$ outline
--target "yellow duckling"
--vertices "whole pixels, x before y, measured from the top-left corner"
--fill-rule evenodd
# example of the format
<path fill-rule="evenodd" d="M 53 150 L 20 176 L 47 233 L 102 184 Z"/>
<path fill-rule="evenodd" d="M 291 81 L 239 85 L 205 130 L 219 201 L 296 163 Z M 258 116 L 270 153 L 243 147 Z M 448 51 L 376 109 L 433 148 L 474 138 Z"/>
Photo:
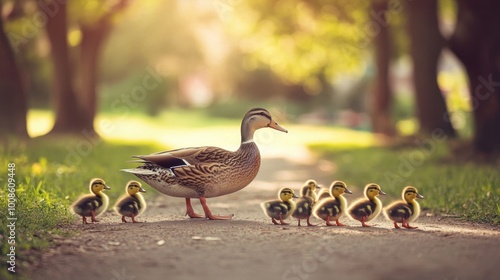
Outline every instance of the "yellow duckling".
<path fill-rule="evenodd" d="M 381 211 L 383 206 L 381 201 L 376 197 L 379 195 L 385 195 L 386 193 L 382 191 L 380 186 L 374 183 L 370 183 L 365 186 L 364 193 L 366 199 L 360 199 L 355 202 L 349 207 L 348 212 L 352 218 L 361 222 L 363 227 L 370 227 L 365 223 L 375 218 L 379 215 Z"/>
<path fill-rule="evenodd" d="M 142 188 L 141 183 L 132 180 L 127 183 L 126 188 L 126 194 L 119 198 L 114 207 L 115 211 L 122 216 L 121 220 L 125 223 L 127 222 L 125 217 L 131 217 L 133 223 L 139 222 L 134 219 L 143 212 L 146 208 L 146 203 L 143 197 L 139 192 L 147 192 Z"/>
<path fill-rule="evenodd" d="M 329 198 L 320 199 L 314 207 L 313 212 L 314 216 L 325 221 L 327 226 L 333 226 L 330 221 L 335 221 L 337 226 L 345 226 L 345 224 L 340 223 L 339 219 L 341 218 L 346 211 L 347 207 L 347 200 L 343 196 L 344 193 L 352 194 L 352 191 L 349 190 L 344 182 L 340 181 L 333 181 L 329 189 Z"/>
<path fill-rule="evenodd" d="M 315 203 L 317 199 L 316 189 L 320 188 L 316 181 L 311 179 L 307 181 L 302 187 L 300 191 L 301 196 L 296 202 L 296 208 L 292 213 L 292 217 L 298 219 L 298 226 L 301 226 L 300 222 L 302 218 L 303 219 L 307 219 L 307 226 L 314 226 L 310 222 L 310 217 L 312 214 L 312 208 Z"/>
<path fill-rule="evenodd" d="M 292 198 L 299 198 L 295 195 L 293 190 L 289 188 L 282 188 L 279 192 L 278 197 L 279 195 L 279 200 L 272 200 L 261 203 L 261 207 L 266 215 L 272 219 L 273 224 L 278 225 L 279 223 L 275 220 L 279 218 L 280 224 L 284 225 L 288 225 L 289 224 L 283 221 L 288 218 L 296 207 L 295 202 L 292 201 Z"/>
<path fill-rule="evenodd" d="M 414 229 L 419 228 L 410 226 L 409 223 L 417 219 L 420 212 L 420 208 L 419 204 L 416 200 L 416 198 L 424 199 L 424 197 L 418 193 L 418 190 L 414 187 L 408 186 L 403 189 L 402 195 L 403 201 L 397 201 L 391 204 L 384 209 L 384 214 L 388 220 L 393 221 L 395 228 L 400 228 L 397 223 L 401 223 L 403 227 L 410 229 Z"/>
<path fill-rule="evenodd" d="M 95 178 L 90 181 L 89 188 L 92 194 L 83 196 L 78 199 L 71 206 L 72 212 L 81 216 L 82 216 L 82 223 L 88 224 L 86 217 L 89 216 L 91 217 L 91 222 L 100 222 L 95 218 L 107 210 L 109 204 L 109 200 L 108 196 L 101 192 L 104 190 L 108 190 L 111 188 L 106 185 L 104 180 L 97 178 Z"/>

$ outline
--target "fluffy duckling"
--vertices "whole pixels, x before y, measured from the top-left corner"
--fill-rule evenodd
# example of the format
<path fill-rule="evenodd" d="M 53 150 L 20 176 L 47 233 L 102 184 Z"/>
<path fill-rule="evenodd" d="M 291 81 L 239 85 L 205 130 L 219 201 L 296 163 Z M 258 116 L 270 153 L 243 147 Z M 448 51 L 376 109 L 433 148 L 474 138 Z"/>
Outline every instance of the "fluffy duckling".
<path fill-rule="evenodd" d="M 105 184 L 105 181 L 99 178 L 95 178 L 90 181 L 89 188 L 92 194 L 82 196 L 75 201 L 71 206 L 72 212 L 81 216 L 82 216 L 82 223 L 88 224 L 86 217 L 89 216 L 91 217 L 91 222 L 100 222 L 95 218 L 104 212 L 105 212 L 108 207 L 109 203 L 109 197 L 101 191 L 110 189 L 110 187 Z"/>
<path fill-rule="evenodd" d="M 300 196 L 303 197 L 310 197 L 314 200 L 312 201 L 317 201 L 318 197 L 315 191 L 321 188 L 319 184 L 314 180 L 310 179 L 311 180 L 306 181 L 304 185 L 301 187 L 300 192 Z"/>
<path fill-rule="evenodd" d="M 333 181 L 329 189 L 329 195 L 330 197 L 322 199 L 314 206 L 313 211 L 314 216 L 325 221 L 327 226 L 334 226 L 330 221 L 335 221 L 337 226 L 345 226 L 345 224 L 340 223 L 339 219 L 346 212 L 347 206 L 347 200 L 343 196 L 344 193 L 352 194 L 352 191 L 349 190 L 344 182 L 340 181 Z"/>
<path fill-rule="evenodd" d="M 265 214 L 272 219 L 273 224 L 277 225 L 279 224 L 275 219 L 279 219 L 281 225 L 287 225 L 289 224 L 283 221 L 288 218 L 294 210 L 296 206 L 292 199 L 293 198 L 298 198 L 298 196 L 294 194 L 293 190 L 289 188 L 282 188 L 279 192 L 278 197 L 279 195 L 279 200 L 272 200 L 261 203 L 261 206 Z"/>
<path fill-rule="evenodd" d="M 403 227 L 410 229 L 414 229 L 419 228 L 410 226 L 409 223 L 417 219 L 420 212 L 420 208 L 419 204 L 416 200 L 416 198 L 424 199 L 424 197 L 418 193 L 418 190 L 414 187 L 408 186 L 403 189 L 402 195 L 403 201 L 397 201 L 391 204 L 384 209 L 384 214 L 387 219 L 394 222 L 394 227 L 399 229 L 401 227 L 396 223 L 401 223 Z"/>
<path fill-rule="evenodd" d="M 298 226 L 302 226 L 300 225 L 301 219 L 307 219 L 307 226 L 314 226 L 310 222 L 310 217 L 312 214 L 312 209 L 317 199 L 316 189 L 320 188 L 316 181 L 311 179 L 307 181 L 302 187 L 300 191 L 301 196 L 296 202 L 296 208 L 292 213 L 292 217 L 298 219 Z"/>
<path fill-rule="evenodd" d="M 363 227 L 370 227 L 365 223 L 375 218 L 379 215 L 381 211 L 383 206 L 381 201 L 376 197 L 379 195 L 385 195 L 386 193 L 382 191 L 380 186 L 374 183 L 366 184 L 364 191 L 364 195 L 367 199 L 360 199 L 355 202 L 349 207 L 348 212 L 351 217 L 356 220 L 360 221 Z"/>
<path fill-rule="evenodd" d="M 116 203 L 114 208 L 117 214 L 122 215 L 121 221 L 125 223 L 127 222 L 125 217 L 131 217 L 132 222 L 136 223 L 139 222 L 134 219 L 143 212 L 146 208 L 146 203 L 143 197 L 139 192 L 147 192 L 142 188 L 141 183 L 132 180 L 127 183 L 125 190 L 126 190 L 126 194 L 119 198 Z"/>

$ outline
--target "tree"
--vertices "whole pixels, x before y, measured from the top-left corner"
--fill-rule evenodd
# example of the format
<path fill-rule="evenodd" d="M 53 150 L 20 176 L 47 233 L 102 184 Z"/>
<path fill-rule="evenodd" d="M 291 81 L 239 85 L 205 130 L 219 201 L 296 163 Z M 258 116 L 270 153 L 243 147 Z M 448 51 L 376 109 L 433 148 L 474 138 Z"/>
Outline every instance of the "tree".
<path fill-rule="evenodd" d="M 77 101 L 72 82 L 72 70 L 69 53 L 67 34 L 67 4 L 60 5 L 56 0 L 50 0 L 46 2 L 39 2 L 39 5 L 47 5 L 43 7 L 51 7 L 52 14 L 49 14 L 46 26 L 47 34 L 51 47 L 51 56 L 53 64 L 53 73 L 54 84 L 53 99 L 56 117 L 54 126 L 51 131 L 50 134 L 67 133 L 81 133 L 83 129 L 93 131 L 93 125 L 85 121 L 83 109 Z"/>
<path fill-rule="evenodd" d="M 420 131 L 425 134 L 430 134 L 436 129 L 440 129 L 448 136 L 455 137 L 456 133 L 450 121 L 444 97 L 437 83 L 437 63 L 445 42 L 439 30 L 438 23 L 438 16 L 437 1 L 433 0 L 420 0 L 418 1 L 404 1 L 405 9 L 408 15 L 408 28 L 411 46 L 410 53 L 413 63 L 413 74 L 416 97 L 416 103 L 417 115 L 420 126 Z"/>
<path fill-rule="evenodd" d="M 387 19 L 388 7 L 388 0 L 379 1 L 373 0 L 371 8 L 374 13 L 380 20 L 376 22 L 380 25 L 378 31 L 374 37 L 374 43 L 376 74 L 371 102 L 371 116 L 372 128 L 375 133 L 379 133 L 390 136 L 394 136 L 396 132 L 393 121 L 392 121 L 390 108 L 393 95 L 390 84 L 389 73 L 391 58 L 391 54 L 393 49 L 391 35 L 390 37 L 389 23 Z"/>
<path fill-rule="evenodd" d="M 0 129 L 2 132 L 0 138 L 6 138 L 10 136 L 16 136 L 24 138 L 28 137 L 26 124 L 27 104 L 26 98 L 19 72 L 15 59 L 14 54 L 7 36 L 5 33 L 3 23 L 3 19 L 0 15 L 0 95 L 2 99 L 0 103 Z M 0 0 L 0 14 L 1 16 L 2 4 Z"/>
<path fill-rule="evenodd" d="M 456 28 L 449 41 L 450 48 L 462 62 L 467 72 L 475 126 L 474 139 L 474 147 L 476 151 L 484 155 L 489 155 L 500 152 L 500 28 L 500 18 L 497 14 L 500 10 L 500 1 L 492 0 L 457 0 L 458 8 Z"/>

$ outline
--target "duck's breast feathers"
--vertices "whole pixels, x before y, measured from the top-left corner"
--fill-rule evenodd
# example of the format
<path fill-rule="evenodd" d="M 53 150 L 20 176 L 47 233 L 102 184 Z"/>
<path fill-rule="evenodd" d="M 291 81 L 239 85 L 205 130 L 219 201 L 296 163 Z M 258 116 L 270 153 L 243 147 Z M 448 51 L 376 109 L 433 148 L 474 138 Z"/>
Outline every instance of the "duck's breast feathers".
<path fill-rule="evenodd" d="M 137 158 L 143 160 L 143 163 L 152 163 L 165 168 L 173 168 L 181 166 L 220 162 L 222 160 L 227 157 L 228 153 L 234 153 L 221 148 L 209 146 L 206 147 L 186 148 L 161 152 L 149 155 L 135 156 Z"/>
<path fill-rule="evenodd" d="M 268 201 L 261 203 L 261 207 L 266 215 L 273 218 L 279 218 L 279 215 L 281 215 L 283 219 L 289 216 L 291 213 L 295 208 L 295 204 L 294 203 L 279 201 L 281 200 L 270 200 L 272 201 Z"/>
<path fill-rule="evenodd" d="M 385 208 L 384 214 L 389 220 L 397 222 L 403 222 L 403 220 L 408 220 L 413 213 L 413 211 L 412 206 L 407 203 L 403 202 L 396 202 L 392 204 Z"/>

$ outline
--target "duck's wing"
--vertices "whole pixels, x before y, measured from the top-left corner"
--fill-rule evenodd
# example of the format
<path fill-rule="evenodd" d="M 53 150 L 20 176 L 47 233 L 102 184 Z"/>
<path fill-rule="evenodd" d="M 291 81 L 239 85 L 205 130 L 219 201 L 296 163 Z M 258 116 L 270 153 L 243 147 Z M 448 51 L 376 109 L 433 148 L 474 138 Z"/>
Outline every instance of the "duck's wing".
<path fill-rule="evenodd" d="M 166 168 L 172 168 L 193 165 L 203 165 L 213 163 L 220 163 L 224 158 L 229 156 L 232 152 L 217 147 L 207 146 L 205 147 L 185 148 L 161 152 L 148 155 L 134 156 L 134 158 L 138 158 L 143 163 L 151 163 Z"/>

